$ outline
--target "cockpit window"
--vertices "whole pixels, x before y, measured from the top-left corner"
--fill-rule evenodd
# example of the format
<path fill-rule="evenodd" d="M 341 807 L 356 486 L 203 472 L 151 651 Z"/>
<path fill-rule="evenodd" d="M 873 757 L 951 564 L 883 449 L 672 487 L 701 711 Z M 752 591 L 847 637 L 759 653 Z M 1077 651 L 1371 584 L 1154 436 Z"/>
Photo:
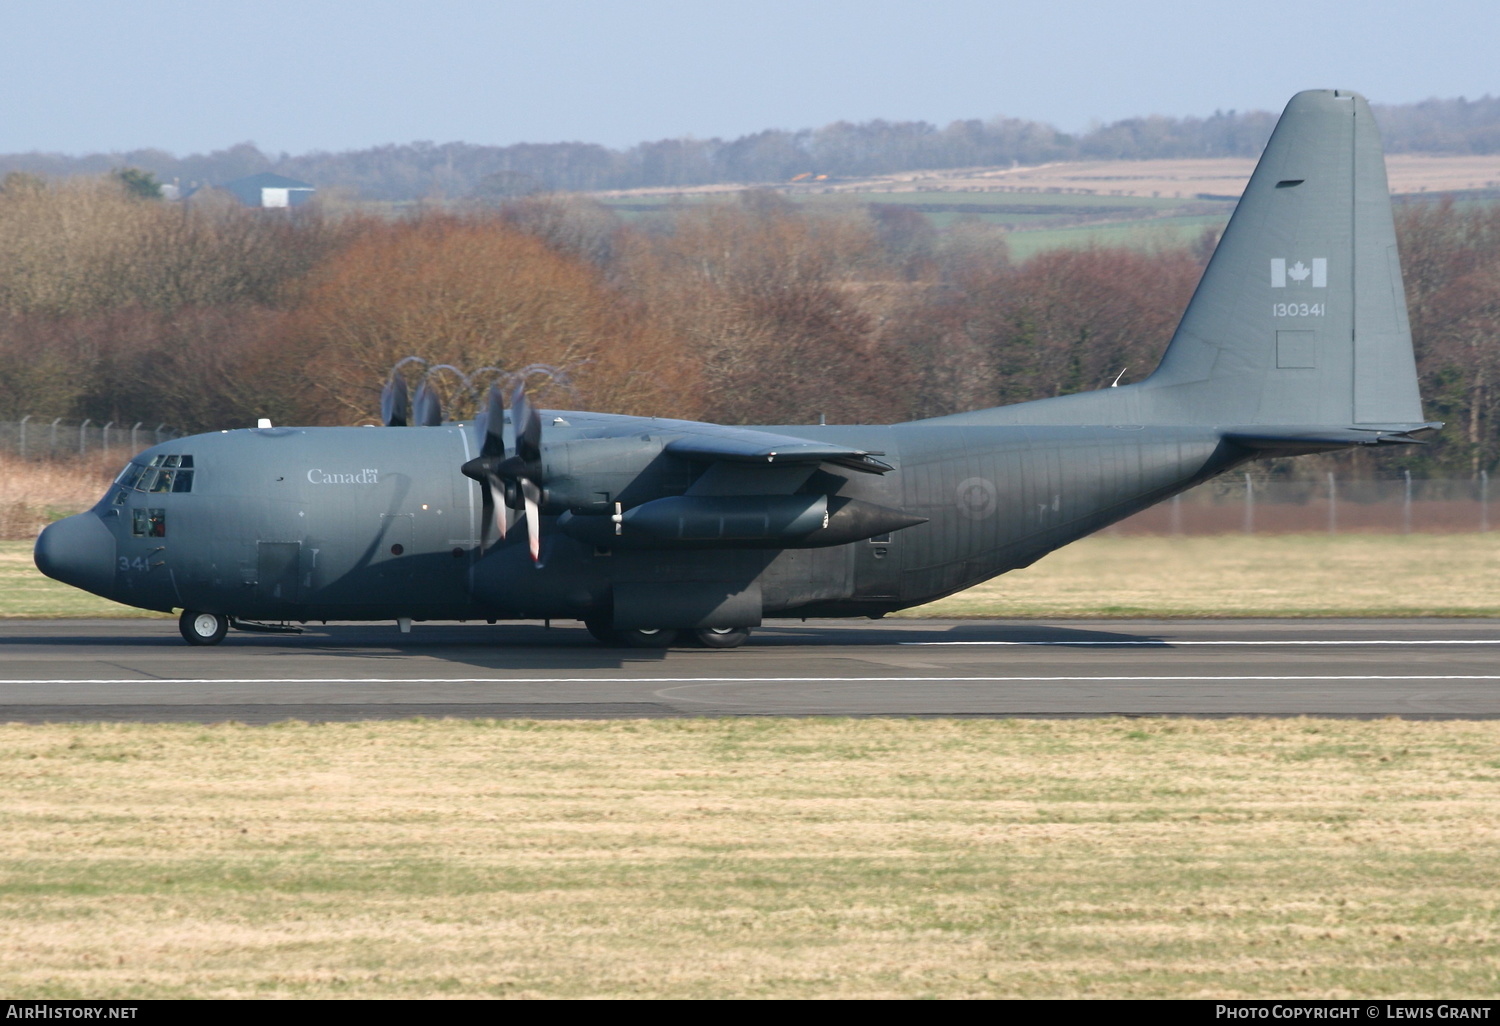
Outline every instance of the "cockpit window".
<path fill-rule="evenodd" d="M 116 504 L 122 504 L 124 491 L 132 490 L 151 493 L 191 493 L 194 474 L 193 467 L 193 456 L 186 454 L 157 454 L 146 467 L 133 462 L 126 467 L 116 482 L 122 490 L 116 497 Z"/>
<path fill-rule="evenodd" d="M 115 482 L 125 489 L 132 489 L 139 479 L 145 468 L 133 462 L 126 466 Z"/>

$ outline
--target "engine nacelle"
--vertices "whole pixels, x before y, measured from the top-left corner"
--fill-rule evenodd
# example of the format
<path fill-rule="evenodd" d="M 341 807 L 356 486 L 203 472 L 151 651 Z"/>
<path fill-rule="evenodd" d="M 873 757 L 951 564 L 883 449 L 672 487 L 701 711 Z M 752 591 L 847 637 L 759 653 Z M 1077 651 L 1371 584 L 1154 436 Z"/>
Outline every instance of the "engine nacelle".
<path fill-rule="evenodd" d="M 682 549 L 687 548 L 807 548 L 831 546 L 866 539 L 925 522 L 926 518 L 855 499 L 822 495 L 756 495 L 715 497 L 678 495 L 652 500 L 622 513 L 618 525 L 611 516 L 563 514 L 556 526 L 567 535 L 600 548 Z"/>
<path fill-rule="evenodd" d="M 546 444 L 542 453 L 540 479 L 542 513 L 555 516 L 570 510 L 600 514 L 612 512 L 614 502 L 637 503 L 686 490 L 693 477 L 688 463 L 663 454 L 664 441 L 656 435 L 632 437 L 586 438 Z M 520 509 L 519 495 L 513 500 L 507 488 L 507 503 Z"/>

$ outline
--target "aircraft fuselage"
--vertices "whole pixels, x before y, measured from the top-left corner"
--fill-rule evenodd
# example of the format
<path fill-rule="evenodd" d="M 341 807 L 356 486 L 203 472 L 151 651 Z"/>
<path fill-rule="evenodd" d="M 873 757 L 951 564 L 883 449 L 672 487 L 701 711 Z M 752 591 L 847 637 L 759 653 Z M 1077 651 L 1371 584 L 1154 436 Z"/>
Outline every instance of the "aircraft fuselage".
<path fill-rule="evenodd" d="M 1116 427 L 949 426 L 918 423 L 891 426 L 779 427 L 765 430 L 879 451 L 894 470 L 882 475 L 817 468 L 796 490 L 855 499 L 925 518 L 926 522 L 844 544 L 784 548 L 632 546 L 627 523 L 617 543 L 591 544 L 557 530 L 557 511 L 541 518 L 541 564 L 533 564 L 522 530 L 481 551 L 482 486 L 456 472 L 474 454 L 472 433 L 465 424 L 401 430 L 349 428 L 252 429 L 191 436 L 154 447 L 132 461 L 143 465 L 162 455 L 193 458 L 190 491 L 144 491 L 116 486 L 86 515 L 103 526 L 112 544 L 90 526 L 88 544 L 67 546 L 61 534 L 37 549 L 48 573 L 117 601 L 149 609 L 191 608 L 247 620 L 326 620 L 586 618 L 615 610 L 647 623 L 653 587 L 669 593 L 694 584 L 754 584 L 760 615 L 877 615 L 934 599 L 1018 567 L 1248 458 L 1207 428 Z M 591 466 L 588 516 L 605 514 L 614 504 L 689 492 L 706 467 L 659 452 L 676 422 L 566 412 L 548 437 L 552 445 L 629 430 L 646 456 L 643 468 L 624 460 L 613 477 Z"/>

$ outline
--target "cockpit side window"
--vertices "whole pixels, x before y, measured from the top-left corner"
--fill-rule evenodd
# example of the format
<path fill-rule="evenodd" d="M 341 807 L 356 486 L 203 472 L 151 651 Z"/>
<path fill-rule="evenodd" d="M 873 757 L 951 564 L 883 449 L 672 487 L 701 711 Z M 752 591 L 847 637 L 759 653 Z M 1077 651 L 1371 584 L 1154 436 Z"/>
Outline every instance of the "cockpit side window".
<path fill-rule="evenodd" d="M 137 508 L 132 511 L 132 535 L 139 537 L 147 537 L 156 538 L 165 537 L 166 532 L 165 521 L 165 509 Z"/>
<path fill-rule="evenodd" d="M 127 465 L 116 480 L 117 485 L 125 489 L 133 489 L 146 468 L 133 462 Z"/>

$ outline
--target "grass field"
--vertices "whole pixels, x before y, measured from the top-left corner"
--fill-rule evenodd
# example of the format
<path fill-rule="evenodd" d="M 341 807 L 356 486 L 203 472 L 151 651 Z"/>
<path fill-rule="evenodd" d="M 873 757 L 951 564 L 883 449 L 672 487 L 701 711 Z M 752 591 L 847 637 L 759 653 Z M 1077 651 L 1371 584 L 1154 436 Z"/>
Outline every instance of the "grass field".
<path fill-rule="evenodd" d="M 1164 216 L 1145 220 L 1082 224 L 1070 227 L 1033 229 L 1008 232 L 1005 237 L 1011 258 L 1016 261 L 1024 261 L 1041 252 L 1058 249 L 1088 248 L 1094 246 L 1154 250 L 1190 245 L 1198 241 L 1206 229 L 1221 232 L 1227 223 L 1227 216 L 1213 215 Z"/>
<path fill-rule="evenodd" d="M 833 212 L 876 204 L 915 206 L 940 231 L 960 221 L 976 221 L 1006 229 L 1005 240 L 1013 259 L 1023 260 L 1043 250 L 1101 245 L 1150 249 L 1194 243 L 1206 229 L 1222 230 L 1228 219 L 1233 203 L 1129 196 L 981 192 L 976 193 L 933 191 L 818 194 L 792 197 L 811 210 Z M 601 200 L 629 220 L 679 208 L 732 200 L 732 192 L 670 197 L 608 197 Z"/>
<path fill-rule="evenodd" d="M 0 990 L 12 998 L 272 997 L 827 997 L 1494 997 L 1500 990 L 1500 803 L 1500 723 L 1375 721 L 864 721 L 755 719 L 629 722 L 391 722 L 267 727 L 172 725 L 0 727 Z"/>
<path fill-rule="evenodd" d="M 1500 616 L 1500 532 L 1463 534 L 1255 535 L 1234 534 L 1196 537 L 1090 537 L 1051 554 L 1027 569 L 1012 572 L 954 596 L 899 614 L 918 616 L 1078 617 L 1325 616 Z"/>
<path fill-rule="evenodd" d="M 783 189 L 789 199 L 817 210 L 875 203 L 917 205 L 936 229 L 946 229 L 960 219 L 975 219 L 1005 229 L 1011 258 L 1022 261 L 1044 250 L 1102 245 L 1149 249 L 1168 244 L 1190 244 L 1207 228 L 1222 229 L 1256 162 L 1248 158 L 1190 158 L 1161 160 L 1060 162 L 1033 167 L 921 170 L 792 187 L 785 183 L 760 186 Z M 1493 157 L 1396 154 L 1386 157 L 1389 180 L 1398 202 L 1414 202 L 1453 193 L 1461 203 L 1495 203 L 1498 167 Z M 653 188 L 602 193 L 595 197 L 630 219 L 679 206 L 731 201 L 744 186 L 722 185 L 681 188 Z"/>
<path fill-rule="evenodd" d="M 1042 618 L 1257 616 L 1500 616 L 1500 532 L 1481 534 L 1218 536 L 1194 537 L 1092 537 L 1073 544 L 1032 565 L 948 598 L 898 614 L 908 616 Z M 159 616 L 104 600 L 45 578 L 33 566 L 30 542 L 0 542 L 0 618 Z"/>

